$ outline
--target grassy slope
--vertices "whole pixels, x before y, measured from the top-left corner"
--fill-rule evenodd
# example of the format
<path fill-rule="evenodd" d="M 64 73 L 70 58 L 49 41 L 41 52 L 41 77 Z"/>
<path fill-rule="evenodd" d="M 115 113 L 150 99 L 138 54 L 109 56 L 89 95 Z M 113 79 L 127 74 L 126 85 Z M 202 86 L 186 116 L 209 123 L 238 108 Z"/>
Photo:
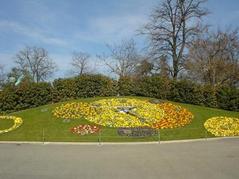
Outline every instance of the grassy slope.
<path fill-rule="evenodd" d="M 54 108 L 63 103 L 57 103 L 59 104 L 48 105 L 22 111 L 11 114 L 16 116 L 23 117 L 24 123 L 21 127 L 14 131 L 4 134 L 0 134 L 0 141 L 43 141 L 43 137 L 45 141 L 86 141 L 97 142 L 99 139 L 99 135 L 78 136 L 70 132 L 69 129 L 79 124 L 88 124 L 89 122 L 84 119 L 77 120 L 73 120 L 69 123 L 63 123 L 62 120 L 58 120 L 52 117 L 52 111 Z M 216 109 L 209 108 L 198 106 L 186 104 L 179 104 L 186 108 L 194 114 L 194 118 L 192 123 L 184 128 L 172 129 L 168 129 L 160 130 L 160 136 L 161 140 L 184 139 L 212 137 L 212 135 L 208 134 L 205 130 L 203 126 L 204 121 L 211 117 L 216 116 L 228 116 L 239 117 L 239 113 Z M 158 140 L 159 137 L 157 136 L 145 138 L 131 138 L 118 136 L 116 129 L 110 128 L 103 128 L 102 132 L 100 137 L 102 141 L 141 141 Z M 9 127 L 11 123 L 4 121 L 0 121 L 0 129 Z M 88 98 L 90 99 L 85 99 L 73 100 L 76 101 L 81 101 L 90 102 L 101 98 Z M 147 98 L 142 98 L 136 97 L 142 99 L 149 99 Z"/>

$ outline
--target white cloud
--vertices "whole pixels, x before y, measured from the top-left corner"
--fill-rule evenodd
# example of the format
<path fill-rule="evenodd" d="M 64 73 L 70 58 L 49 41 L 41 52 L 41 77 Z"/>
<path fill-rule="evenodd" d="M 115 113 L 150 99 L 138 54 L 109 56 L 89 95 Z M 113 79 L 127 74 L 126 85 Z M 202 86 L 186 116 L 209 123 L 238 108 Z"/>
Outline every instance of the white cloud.
<path fill-rule="evenodd" d="M 39 29 L 37 29 L 30 27 L 24 25 L 17 22 L 5 20 L 1 20 L 0 22 L 0 26 L 2 29 L 6 29 L 6 30 L 15 32 L 19 34 L 33 38 L 47 44 L 52 44 L 54 45 L 63 46 L 67 44 L 65 41 L 61 39 L 56 37 L 52 37 L 52 36 L 46 33 L 45 33 Z"/>

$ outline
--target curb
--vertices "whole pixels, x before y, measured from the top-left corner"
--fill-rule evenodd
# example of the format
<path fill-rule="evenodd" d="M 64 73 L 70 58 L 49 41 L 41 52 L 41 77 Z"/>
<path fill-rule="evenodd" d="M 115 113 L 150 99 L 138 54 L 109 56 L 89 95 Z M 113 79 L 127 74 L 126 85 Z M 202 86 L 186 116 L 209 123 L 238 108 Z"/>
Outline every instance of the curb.
<path fill-rule="evenodd" d="M 239 139 L 239 136 L 235 136 L 237 137 L 226 137 L 210 138 L 204 139 L 206 138 L 200 139 L 195 139 L 179 140 L 163 141 L 145 142 L 100 142 L 102 143 L 96 142 L 40 142 L 32 141 L 34 142 L 24 141 L 0 141 L 0 144 L 25 144 L 44 145 L 99 145 L 97 146 L 106 145 L 144 145 L 161 144 L 180 143 L 197 142 L 208 141 L 212 141 L 228 139 Z"/>

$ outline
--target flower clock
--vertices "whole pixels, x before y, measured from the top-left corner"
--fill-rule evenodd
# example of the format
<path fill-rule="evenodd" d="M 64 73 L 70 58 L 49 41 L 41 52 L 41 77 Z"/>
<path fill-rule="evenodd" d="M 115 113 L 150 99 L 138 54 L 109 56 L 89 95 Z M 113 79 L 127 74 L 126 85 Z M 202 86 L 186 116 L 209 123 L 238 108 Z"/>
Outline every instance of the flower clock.
<path fill-rule="evenodd" d="M 94 134 L 99 132 L 100 130 L 101 129 L 97 126 L 93 125 L 94 126 L 90 125 L 81 125 L 74 127 L 70 129 L 71 132 L 75 134 L 81 135 Z"/>
<path fill-rule="evenodd" d="M 110 127 L 117 128 L 130 128 L 147 127 L 159 129 L 181 127 L 191 122 L 193 117 L 192 113 L 183 108 L 179 106 L 168 103 L 154 104 L 146 100 L 142 100 L 126 98 L 114 98 L 110 99 L 106 99 L 100 100 L 90 103 L 84 103 L 80 102 L 70 103 L 64 104 L 58 107 L 53 111 L 53 115 L 58 118 L 65 119 L 77 119 L 84 118 L 92 123 L 96 124 L 100 126 Z"/>
<path fill-rule="evenodd" d="M 13 126 L 9 127 L 11 128 L 0 130 L 0 134 L 5 133 L 7 133 L 16 129 L 21 126 L 23 122 L 22 118 L 13 116 L 0 116 L 0 120 L 13 120 L 14 123 Z"/>
<path fill-rule="evenodd" d="M 204 124 L 205 129 L 214 135 L 217 136 L 235 136 L 239 135 L 239 120 L 238 118 L 226 117 L 218 116 L 220 117 L 213 117 L 207 120 Z"/>
<path fill-rule="evenodd" d="M 157 107 L 158 106 L 147 101 L 134 99 L 120 98 L 115 98 L 113 99 L 107 99 L 101 100 L 94 102 L 91 104 L 95 109 L 97 115 L 87 116 L 87 119 L 92 122 L 102 126 L 112 127 L 116 128 L 117 127 L 152 127 L 153 124 L 158 121 L 161 120 L 164 115 L 164 111 L 161 109 Z"/>

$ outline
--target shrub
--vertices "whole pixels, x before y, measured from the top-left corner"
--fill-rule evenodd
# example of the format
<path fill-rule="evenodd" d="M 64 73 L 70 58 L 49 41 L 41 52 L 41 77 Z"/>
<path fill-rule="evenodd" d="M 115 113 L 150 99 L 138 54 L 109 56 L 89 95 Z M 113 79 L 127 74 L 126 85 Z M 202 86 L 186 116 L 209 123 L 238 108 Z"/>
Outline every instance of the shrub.
<path fill-rule="evenodd" d="M 203 96 L 201 86 L 198 85 L 190 81 L 184 80 L 178 81 L 174 81 L 174 79 L 171 83 L 170 94 L 168 99 L 174 101 L 179 102 L 192 104 L 201 105 L 203 104 Z"/>
<path fill-rule="evenodd" d="M 87 97 L 106 96 L 111 96 L 116 95 L 116 86 L 114 81 L 107 77 L 102 75 L 83 75 L 75 78 L 76 92 L 76 97 L 78 98 L 82 98 L 82 97 L 86 98 Z"/>
<path fill-rule="evenodd" d="M 170 91 L 170 82 L 168 79 L 159 77 L 160 76 L 155 76 L 151 77 L 145 77 L 137 81 L 138 86 L 136 94 L 141 96 L 145 96 L 157 98 L 162 99 L 167 99 L 169 95 Z"/>
<path fill-rule="evenodd" d="M 203 102 L 204 106 L 211 107 L 217 107 L 217 102 L 216 91 L 215 87 L 208 85 L 204 85 L 206 86 L 202 86 L 203 94 Z"/>
<path fill-rule="evenodd" d="M 218 107 L 223 109 L 235 111 L 239 111 L 239 89 L 235 88 L 223 87 L 219 87 L 221 88 L 218 88 L 216 96 L 217 98 Z"/>
<path fill-rule="evenodd" d="M 26 109 L 28 108 L 40 106 L 51 102 L 52 100 L 52 95 L 51 97 L 52 92 L 52 88 L 50 84 L 48 83 L 23 83 L 16 87 L 12 85 L 10 85 L 6 86 L 0 94 L 0 111 L 3 112 L 11 112 L 13 111 Z"/>
<path fill-rule="evenodd" d="M 0 92 L 0 111 L 1 113 L 6 112 L 10 112 L 14 111 L 14 110 L 17 105 L 17 100 L 18 102 L 17 98 L 18 98 L 15 92 L 15 90 L 13 86 L 9 85 L 8 86 L 4 86 L 6 87 Z"/>
<path fill-rule="evenodd" d="M 135 95 L 136 87 L 137 89 L 135 81 L 132 78 L 128 77 L 122 77 L 124 78 L 120 78 L 118 81 L 118 94 L 122 96 L 130 96 Z"/>
<path fill-rule="evenodd" d="M 53 82 L 53 87 L 54 85 L 53 92 L 52 96 L 53 98 L 53 102 L 66 101 L 64 100 L 72 99 L 76 98 L 76 82 L 75 78 L 70 78 L 68 79 L 58 79 Z"/>

